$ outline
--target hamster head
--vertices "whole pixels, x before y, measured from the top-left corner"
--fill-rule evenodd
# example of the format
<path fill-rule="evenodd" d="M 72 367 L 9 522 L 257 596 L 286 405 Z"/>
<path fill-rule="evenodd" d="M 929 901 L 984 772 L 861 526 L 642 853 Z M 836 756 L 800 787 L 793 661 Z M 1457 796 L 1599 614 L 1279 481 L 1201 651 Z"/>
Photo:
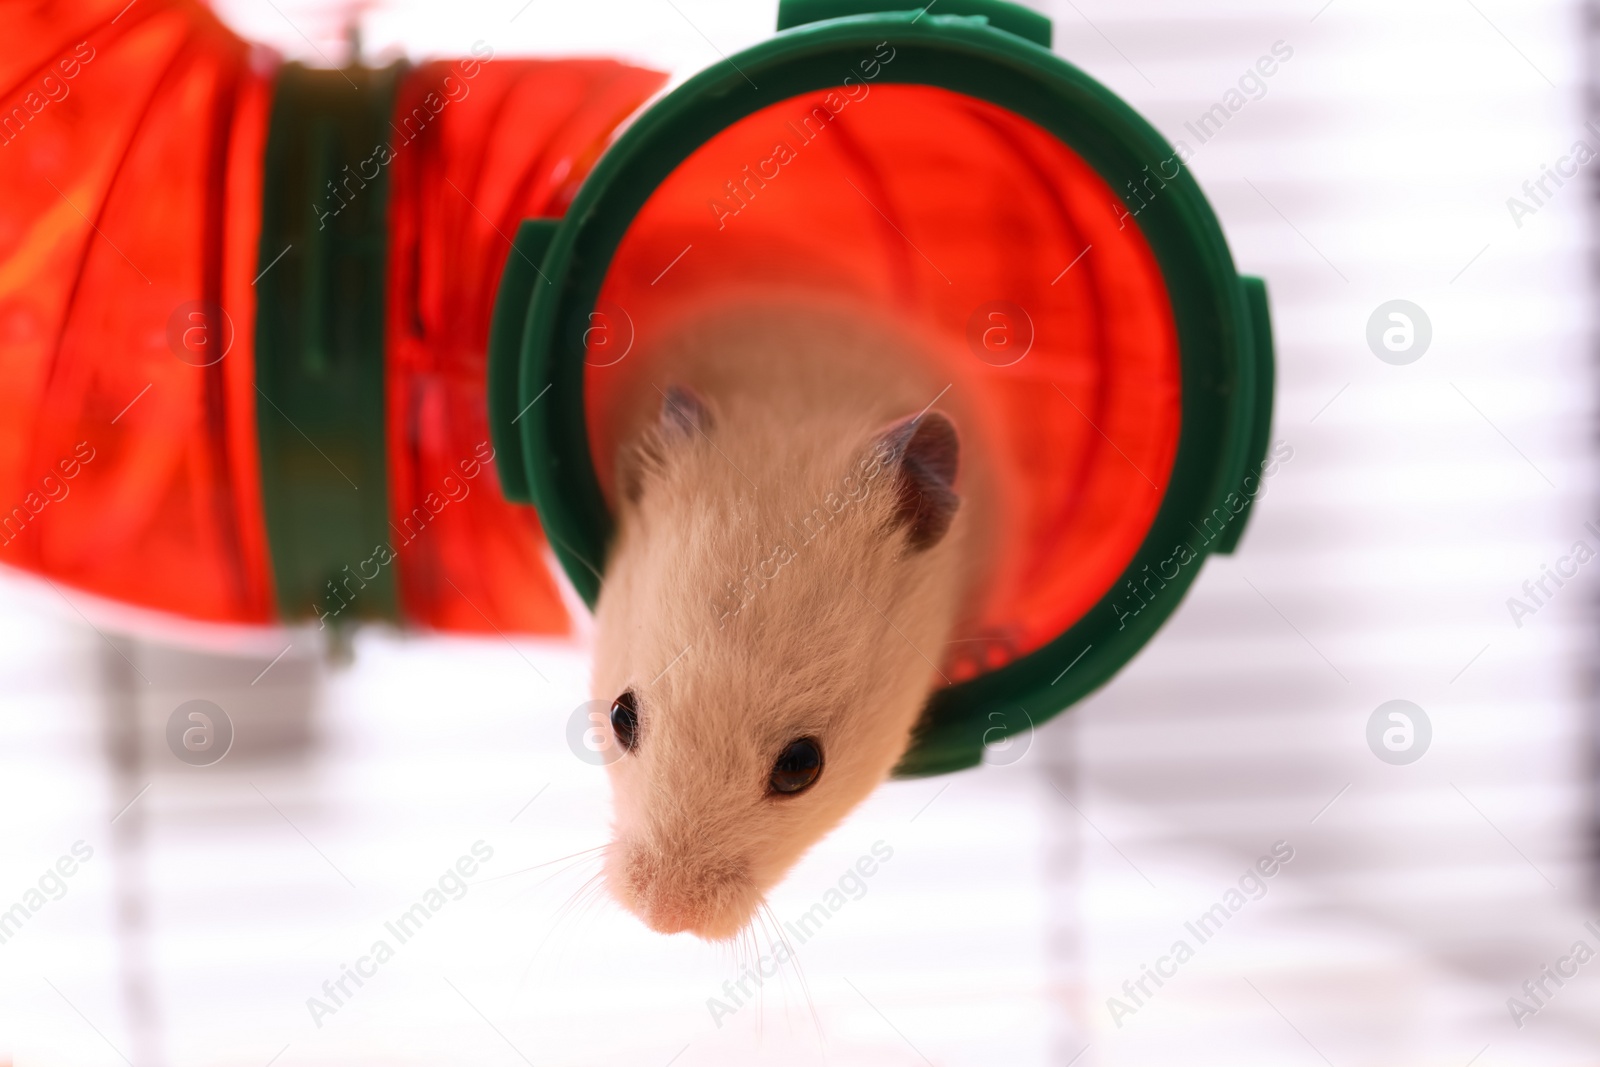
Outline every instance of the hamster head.
<path fill-rule="evenodd" d="M 690 932 L 710 941 L 732 938 L 750 923 L 768 891 L 807 850 L 884 780 L 901 757 L 938 674 L 936 663 L 949 636 L 960 599 L 955 558 L 962 527 L 953 486 L 959 448 L 953 423 L 939 412 L 913 413 L 885 424 L 867 415 L 818 429 L 716 407 L 686 389 L 665 390 L 660 417 L 620 454 L 618 528 L 597 609 L 596 701 L 609 701 L 615 823 L 604 872 L 611 895 L 657 932 Z"/>

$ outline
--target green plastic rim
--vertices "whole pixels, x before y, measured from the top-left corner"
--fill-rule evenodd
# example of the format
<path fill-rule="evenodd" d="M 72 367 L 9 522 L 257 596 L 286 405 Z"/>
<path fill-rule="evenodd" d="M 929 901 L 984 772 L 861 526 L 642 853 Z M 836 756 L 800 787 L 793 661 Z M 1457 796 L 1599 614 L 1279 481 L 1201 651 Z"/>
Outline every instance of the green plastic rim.
<path fill-rule="evenodd" d="M 1059 137 L 1118 191 L 1160 172 L 1165 188 L 1138 212 L 1138 224 L 1165 277 L 1178 336 L 1181 383 L 1181 429 L 1167 491 L 1140 549 L 1112 589 L 1055 641 L 992 672 L 935 692 L 897 776 L 939 774 L 979 764 L 987 746 L 1043 722 L 1104 684 L 1146 644 L 1179 603 L 1208 553 L 1233 550 L 1242 531 L 1267 445 L 1271 411 L 1272 353 L 1264 285 L 1238 276 L 1219 225 L 1195 181 L 1162 136 L 1113 93 L 1042 46 L 1036 20 L 1013 18 L 1014 33 L 998 27 L 999 0 L 955 0 L 938 15 L 919 9 L 806 20 L 811 8 L 827 13 L 852 6 L 840 0 L 790 0 L 779 22 L 794 27 L 695 76 L 640 115 L 599 160 L 561 222 L 525 225 L 515 251 L 539 266 L 502 284 L 491 343 L 490 411 L 507 497 L 535 504 L 554 550 L 579 594 L 592 607 L 597 599 L 612 526 L 588 451 L 582 349 L 576 346 L 621 239 L 652 192 L 684 159 L 730 124 L 772 103 L 838 84 L 851 59 L 886 41 L 897 53 L 879 81 L 936 86 L 1002 106 Z"/>
<path fill-rule="evenodd" d="M 263 161 L 262 215 L 258 249 L 256 348 L 257 417 L 262 499 L 280 619 L 297 622 L 315 617 L 340 629 L 359 620 L 400 621 L 399 597 L 393 568 L 383 568 L 375 578 L 356 577 L 350 569 L 390 537 L 385 392 L 388 171 L 366 180 L 348 204 L 334 193 L 346 160 L 359 159 L 387 135 L 395 97 L 406 68 L 320 70 L 289 63 L 277 77 Z"/>

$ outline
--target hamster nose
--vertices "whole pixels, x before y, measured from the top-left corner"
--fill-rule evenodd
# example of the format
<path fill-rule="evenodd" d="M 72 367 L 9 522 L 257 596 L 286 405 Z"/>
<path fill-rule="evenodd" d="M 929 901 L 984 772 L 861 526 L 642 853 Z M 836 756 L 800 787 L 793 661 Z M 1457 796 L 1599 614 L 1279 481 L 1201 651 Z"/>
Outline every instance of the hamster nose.
<path fill-rule="evenodd" d="M 689 932 L 709 941 L 733 938 L 751 919 L 760 897 L 745 871 L 719 858 L 707 859 L 670 853 L 646 846 L 635 845 L 625 848 L 615 869 L 608 870 L 608 882 L 616 899 L 654 931 L 665 934 Z"/>
<path fill-rule="evenodd" d="M 697 924 L 696 910 L 680 901 L 672 901 L 664 900 L 657 896 L 641 902 L 640 916 L 651 929 L 658 933 L 669 934 L 691 931 Z"/>

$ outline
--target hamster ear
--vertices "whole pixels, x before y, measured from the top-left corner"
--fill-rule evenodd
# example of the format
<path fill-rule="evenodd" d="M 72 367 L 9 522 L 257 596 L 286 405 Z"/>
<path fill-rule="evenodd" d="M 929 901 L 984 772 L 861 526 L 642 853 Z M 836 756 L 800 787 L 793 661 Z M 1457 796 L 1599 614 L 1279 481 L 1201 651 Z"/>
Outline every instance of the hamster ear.
<path fill-rule="evenodd" d="M 908 542 L 914 550 L 925 550 L 938 543 L 946 534 L 961 501 L 952 488 L 959 462 L 959 440 L 954 425 L 940 412 L 927 412 L 893 424 L 879 436 L 876 451 L 886 454 L 887 464 L 894 473 L 897 496 L 894 511 L 894 525 L 907 529 Z"/>
<path fill-rule="evenodd" d="M 644 430 L 632 445 L 624 448 L 620 456 L 618 484 L 628 502 L 637 503 L 642 494 L 645 475 L 663 467 L 668 450 L 679 443 L 690 439 L 711 428 L 712 420 L 708 405 L 694 390 L 680 385 L 669 385 L 661 394 L 662 400 L 655 422 Z"/>

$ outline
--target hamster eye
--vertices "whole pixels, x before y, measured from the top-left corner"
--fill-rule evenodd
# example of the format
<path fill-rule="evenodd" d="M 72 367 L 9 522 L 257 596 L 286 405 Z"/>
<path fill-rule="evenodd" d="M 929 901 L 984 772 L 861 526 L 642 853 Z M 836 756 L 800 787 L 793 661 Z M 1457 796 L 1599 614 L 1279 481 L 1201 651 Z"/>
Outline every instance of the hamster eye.
<path fill-rule="evenodd" d="M 638 738 L 638 722 L 636 698 L 632 690 L 626 690 L 614 700 L 610 713 L 610 719 L 613 730 L 618 742 L 625 751 L 632 751 L 636 746 Z"/>
<path fill-rule="evenodd" d="M 820 744 L 815 738 L 805 737 L 792 742 L 779 754 L 768 782 L 773 793 L 791 795 L 804 791 L 818 779 L 823 767 L 823 757 Z"/>

